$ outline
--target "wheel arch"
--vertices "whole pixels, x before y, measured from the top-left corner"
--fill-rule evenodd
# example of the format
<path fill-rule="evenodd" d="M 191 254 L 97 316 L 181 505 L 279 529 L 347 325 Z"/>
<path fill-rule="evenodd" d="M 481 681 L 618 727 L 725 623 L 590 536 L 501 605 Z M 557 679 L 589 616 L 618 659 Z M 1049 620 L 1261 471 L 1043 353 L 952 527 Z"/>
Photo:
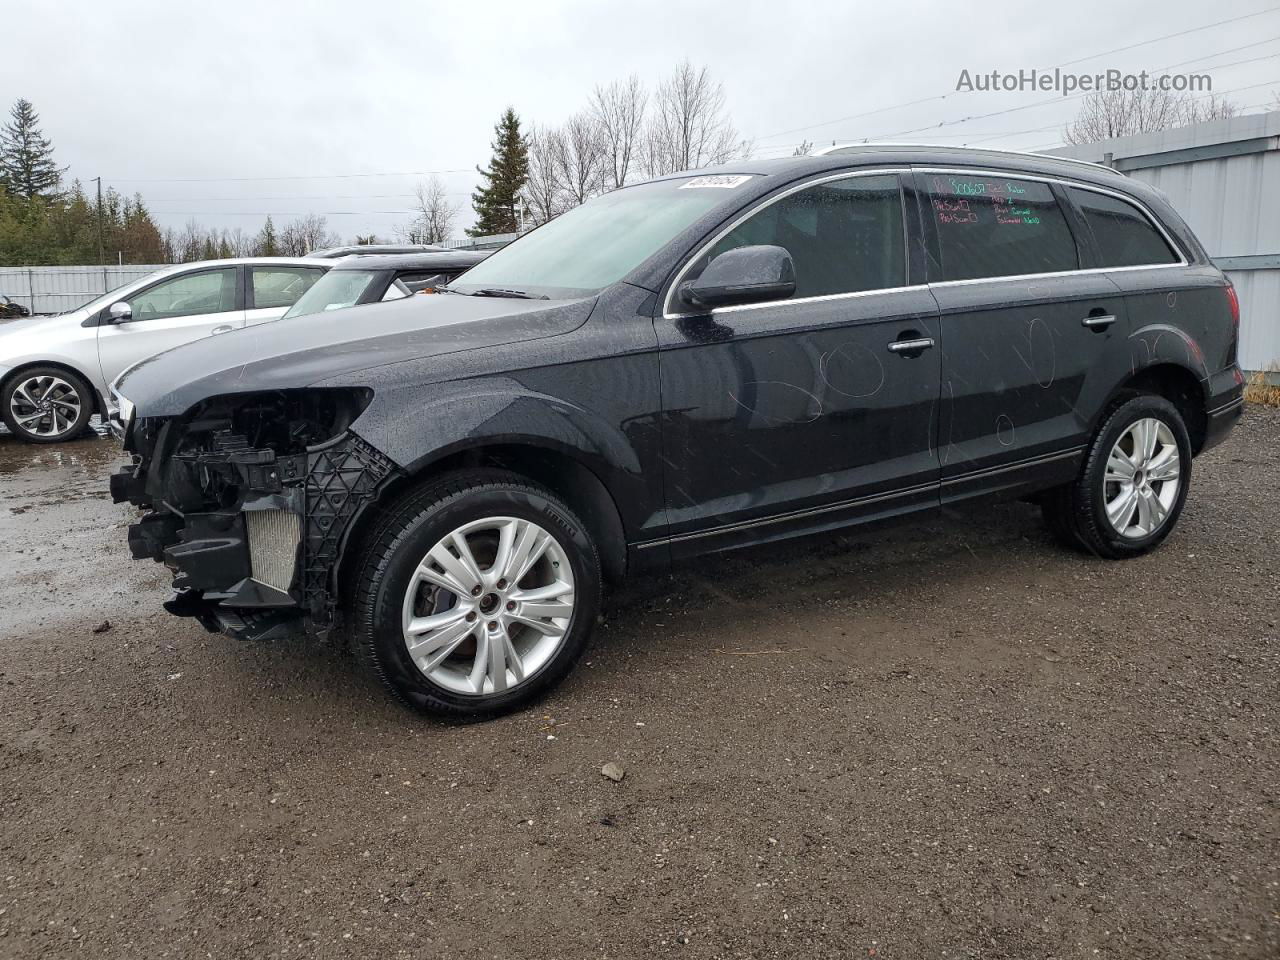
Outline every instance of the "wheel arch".
<path fill-rule="evenodd" d="M 0 386 L 6 385 L 14 377 L 29 370 L 40 367 L 53 367 L 71 373 L 80 379 L 88 386 L 93 405 L 93 412 L 104 415 L 106 410 L 104 398 L 100 394 L 91 376 L 74 364 L 61 360 L 27 360 L 20 363 L 6 372 Z"/>
<path fill-rule="evenodd" d="M 1126 394 L 1135 392 L 1148 393 L 1164 397 L 1177 408 L 1187 428 L 1191 442 L 1193 455 L 1199 453 L 1205 443 L 1208 425 L 1206 384 L 1202 377 L 1187 367 L 1175 362 L 1159 362 L 1138 370 L 1118 386 L 1104 407 L 1102 417 Z"/>
<path fill-rule="evenodd" d="M 604 575 L 609 582 L 618 583 L 625 577 L 627 555 L 625 529 L 615 496 L 598 473 L 571 452 L 542 438 L 519 437 L 454 447 L 415 465 L 412 471 L 403 472 L 384 487 L 340 553 L 341 563 L 363 549 L 364 542 L 380 526 L 379 517 L 386 508 L 425 481 L 455 470 L 486 467 L 511 471 L 545 487 L 563 500 L 584 522 L 596 543 Z"/>

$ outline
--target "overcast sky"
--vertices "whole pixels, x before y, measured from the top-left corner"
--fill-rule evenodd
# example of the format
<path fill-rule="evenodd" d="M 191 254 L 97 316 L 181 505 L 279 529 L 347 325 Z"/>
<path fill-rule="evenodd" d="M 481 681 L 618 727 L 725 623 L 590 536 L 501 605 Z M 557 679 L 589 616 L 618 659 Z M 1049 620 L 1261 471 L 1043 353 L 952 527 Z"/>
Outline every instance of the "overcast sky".
<path fill-rule="evenodd" d="M 1165 68 L 1211 74 L 1215 89 L 1252 112 L 1266 108 L 1280 88 L 1280 7 L 1266 0 L 1128 2 L 1080 0 L 1064 6 L 1010 2 L 970 5 L 941 0 L 899 0 L 886 4 L 736 0 L 631 3 L 486 0 L 482 2 L 139 2 L 22 3 L 0 0 L 5 55 L 0 60 L 0 100 L 31 99 L 71 178 L 98 177 L 125 193 L 141 192 L 161 227 L 191 219 L 255 233 L 267 212 L 279 223 L 309 212 L 321 213 L 343 238 L 370 231 L 389 239 L 410 217 L 411 192 L 421 174 L 438 170 L 461 208 L 458 229 L 468 224 L 475 166 L 488 162 L 493 123 L 509 103 L 526 123 L 556 124 L 584 105 L 593 86 L 635 73 L 652 86 L 684 57 L 709 69 L 723 84 L 733 122 L 761 156 L 785 155 L 805 136 L 821 144 L 863 138 L 1034 148 L 1053 146 L 1080 103 L 1051 93 L 955 92 L 959 74 L 1050 67 L 1183 31 L 1188 33 L 1069 65 L 1080 72 Z M 963 123 L 953 121 L 1045 101 L 1042 105 Z"/>

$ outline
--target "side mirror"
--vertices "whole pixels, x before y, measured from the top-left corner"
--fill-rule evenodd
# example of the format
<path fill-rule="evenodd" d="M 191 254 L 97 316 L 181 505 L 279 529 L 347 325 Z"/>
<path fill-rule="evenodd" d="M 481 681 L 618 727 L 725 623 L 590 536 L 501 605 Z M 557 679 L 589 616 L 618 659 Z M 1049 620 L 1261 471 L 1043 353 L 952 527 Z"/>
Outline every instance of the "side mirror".
<path fill-rule="evenodd" d="M 696 307 L 714 307 L 784 299 L 794 294 L 796 286 L 794 265 L 790 254 L 785 248 L 773 245 L 756 245 L 733 249 L 721 254 L 710 262 L 699 277 L 682 285 L 680 292 L 683 299 Z"/>
<path fill-rule="evenodd" d="M 108 317 L 111 323 L 119 323 L 126 322 L 132 319 L 132 310 L 130 304 L 126 302 L 121 301 L 111 304 L 108 310 Z"/>

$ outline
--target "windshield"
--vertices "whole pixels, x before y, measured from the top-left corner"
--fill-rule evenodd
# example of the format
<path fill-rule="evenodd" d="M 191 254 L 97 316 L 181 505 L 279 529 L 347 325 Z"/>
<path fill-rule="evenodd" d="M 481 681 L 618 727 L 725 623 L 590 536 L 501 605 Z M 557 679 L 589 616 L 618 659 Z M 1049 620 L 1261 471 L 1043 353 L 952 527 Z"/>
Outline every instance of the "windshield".
<path fill-rule="evenodd" d="M 724 202 L 729 191 L 712 187 L 682 188 L 692 180 L 662 181 L 624 188 L 593 199 L 565 213 L 500 250 L 472 268 L 445 289 L 466 293 L 482 290 L 513 292 L 559 299 L 592 295 L 626 276 L 707 211 Z"/>
<path fill-rule="evenodd" d="M 345 308 L 355 305 L 378 276 L 380 271 L 366 270 L 331 270 L 314 283 L 282 317 L 289 318 Z"/>

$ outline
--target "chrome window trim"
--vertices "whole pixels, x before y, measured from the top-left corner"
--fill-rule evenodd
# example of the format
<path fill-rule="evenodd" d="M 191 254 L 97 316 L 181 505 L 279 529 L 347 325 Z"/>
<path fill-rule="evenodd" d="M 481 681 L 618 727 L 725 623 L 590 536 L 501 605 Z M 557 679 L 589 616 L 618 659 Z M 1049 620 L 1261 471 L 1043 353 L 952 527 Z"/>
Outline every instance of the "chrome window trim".
<path fill-rule="evenodd" d="M 674 294 L 690 268 L 706 251 L 743 222 L 770 205 L 808 187 L 828 182 L 863 176 L 901 175 L 905 173 L 952 173 L 966 175 L 997 175 L 1090 191 L 1111 197 L 1134 206 L 1154 227 L 1179 258 L 1176 263 L 1106 267 L 1078 268 L 1074 270 L 965 279 L 802 298 L 794 298 L 716 308 L 709 312 L 713 316 L 787 304 L 801 304 L 970 284 L 1026 281 L 1042 278 L 1103 274 L 1141 270 L 1157 270 L 1192 266 L 1181 246 L 1172 237 L 1161 222 L 1143 202 L 1129 195 L 1100 186 L 1063 178 L 1004 170 L 979 165 L 971 168 L 953 167 L 902 167 L 876 168 L 864 171 L 846 171 L 803 182 L 765 200 L 748 210 L 696 250 L 676 274 L 664 298 L 663 320 L 675 320 L 708 314 L 672 312 Z"/>
<path fill-rule="evenodd" d="M 1175 263 L 1109 267 L 1079 268 L 1075 270 L 946 281 L 939 281 L 929 286 L 938 286 L 1055 276 L 1135 270 L 1144 270 L 1191 266 L 1181 245 L 1174 241 L 1158 218 L 1140 201 L 1126 194 L 1103 187 L 1064 178 L 1005 171 L 999 169 L 977 166 L 973 168 L 947 167 L 913 167 L 916 173 L 956 173 L 964 175 L 993 173 L 1010 178 L 1034 181 L 1090 191 L 1108 196 L 1136 207 L 1156 229 L 1169 247 L 1180 258 Z"/>
<path fill-rule="evenodd" d="M 893 167 L 862 170 L 847 170 L 821 177 L 804 181 L 767 198 L 750 208 L 703 244 L 685 262 L 669 285 L 663 303 L 663 319 L 671 320 L 708 315 L 704 313 L 674 312 L 673 307 L 674 296 L 689 270 L 709 249 L 744 222 L 768 207 L 802 190 L 829 182 L 871 176 L 893 176 L 899 179 L 900 204 L 904 202 L 904 187 L 901 177 L 911 172 L 907 164 Z M 797 298 L 790 298 L 717 308 L 709 312 L 711 316 L 781 304 L 798 304 L 924 288 L 924 284 L 908 286 Z M 909 270 L 909 229 L 905 207 L 903 213 L 903 236 L 904 270 Z"/>
<path fill-rule="evenodd" d="M 794 304 L 804 304 L 907 292 L 927 290 L 928 286 L 924 284 L 904 286 L 817 296 L 776 300 L 714 308 L 711 312 L 712 316 Z M 664 319 L 675 319 L 706 314 L 690 314 L 664 315 Z"/>

